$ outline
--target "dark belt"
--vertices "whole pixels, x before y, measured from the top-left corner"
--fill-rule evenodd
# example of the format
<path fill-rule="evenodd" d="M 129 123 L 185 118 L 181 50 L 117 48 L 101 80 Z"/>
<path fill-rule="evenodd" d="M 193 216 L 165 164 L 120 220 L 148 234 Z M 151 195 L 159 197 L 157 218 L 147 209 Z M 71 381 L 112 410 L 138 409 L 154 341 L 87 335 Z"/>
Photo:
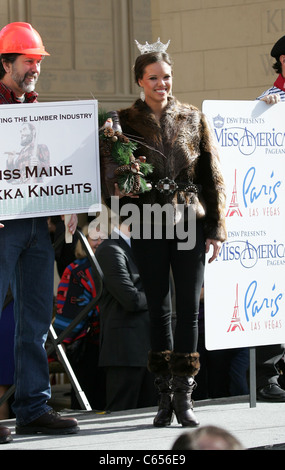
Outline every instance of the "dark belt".
<path fill-rule="evenodd" d="M 171 194 L 175 192 L 176 191 L 182 191 L 187 192 L 198 193 L 200 189 L 200 184 L 199 186 L 195 184 L 190 182 L 190 183 L 179 182 L 177 183 L 173 180 L 167 177 L 164 178 L 159 180 L 154 186 L 159 192 L 166 194 Z"/>

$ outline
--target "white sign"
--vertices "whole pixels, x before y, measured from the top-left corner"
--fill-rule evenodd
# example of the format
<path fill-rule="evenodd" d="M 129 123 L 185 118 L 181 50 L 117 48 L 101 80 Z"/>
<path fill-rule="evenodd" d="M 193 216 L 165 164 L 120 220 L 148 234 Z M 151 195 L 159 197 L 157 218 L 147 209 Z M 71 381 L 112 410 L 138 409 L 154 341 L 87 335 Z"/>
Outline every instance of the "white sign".
<path fill-rule="evenodd" d="M 100 168 L 99 159 L 98 132 L 98 107 L 96 99 L 87 101 L 40 103 L 0 106 L 0 220 L 87 212 L 91 210 L 95 212 L 101 210 Z"/>
<path fill-rule="evenodd" d="M 284 280 L 285 256 L 285 102 L 271 106 L 259 101 L 204 101 L 203 110 L 213 128 L 218 144 L 223 174 L 225 178 L 227 189 L 226 219 L 228 238 L 224 244 L 217 260 L 206 267 L 205 280 L 205 324 L 206 346 L 209 350 L 285 343 L 285 284 Z"/>

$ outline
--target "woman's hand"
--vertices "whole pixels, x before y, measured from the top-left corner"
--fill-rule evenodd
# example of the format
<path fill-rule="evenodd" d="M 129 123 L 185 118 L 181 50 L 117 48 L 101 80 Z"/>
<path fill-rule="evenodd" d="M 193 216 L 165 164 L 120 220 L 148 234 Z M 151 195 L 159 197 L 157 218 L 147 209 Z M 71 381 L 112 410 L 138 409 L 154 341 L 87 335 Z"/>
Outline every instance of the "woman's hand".
<path fill-rule="evenodd" d="M 77 214 L 72 214 L 70 218 L 70 220 L 68 224 L 69 232 L 73 235 L 75 232 L 77 228 L 78 220 Z"/>
<path fill-rule="evenodd" d="M 67 224 L 68 228 L 68 231 L 70 232 L 73 236 L 77 228 L 78 220 L 77 214 L 71 214 L 69 220 Z M 65 219 L 65 216 L 63 215 L 62 214 L 61 218 L 64 222 Z"/>
<path fill-rule="evenodd" d="M 220 251 L 222 244 L 219 240 L 211 239 L 206 239 L 206 254 L 210 252 L 209 251 L 212 244 L 213 248 L 213 254 L 211 258 L 210 258 L 208 262 L 210 263 L 216 259 Z"/>
<path fill-rule="evenodd" d="M 0 228 L 4 228 L 4 226 L 1 222 L 0 224 Z"/>

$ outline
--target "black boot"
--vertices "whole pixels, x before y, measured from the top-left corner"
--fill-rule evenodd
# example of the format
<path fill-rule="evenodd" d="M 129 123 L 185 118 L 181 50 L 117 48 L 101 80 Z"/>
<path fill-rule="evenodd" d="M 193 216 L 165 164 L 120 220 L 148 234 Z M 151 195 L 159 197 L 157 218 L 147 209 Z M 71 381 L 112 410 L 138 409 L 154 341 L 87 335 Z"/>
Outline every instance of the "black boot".
<path fill-rule="evenodd" d="M 195 427 L 200 424 L 196 418 L 193 409 L 193 403 L 191 397 L 193 391 L 196 386 L 196 382 L 194 381 L 193 377 L 185 377 L 173 376 L 173 406 L 178 423 L 185 427 Z"/>
<path fill-rule="evenodd" d="M 171 384 L 172 378 L 169 371 L 169 362 L 171 354 L 171 351 L 156 352 L 150 351 L 149 356 L 148 367 L 150 371 L 156 374 L 155 385 L 159 393 L 158 412 L 154 419 L 153 424 L 156 427 L 165 427 L 170 425 L 173 419 L 172 395 Z"/>
<path fill-rule="evenodd" d="M 154 419 L 153 424 L 156 427 L 166 427 L 170 425 L 173 420 L 172 394 L 171 386 L 172 376 L 157 376 L 155 380 L 155 385 L 159 392 L 159 397 L 158 410 L 157 414 Z"/>
<path fill-rule="evenodd" d="M 173 399 L 172 403 L 178 423 L 185 427 L 195 427 L 199 425 L 199 423 L 193 411 L 192 393 L 196 385 L 196 383 L 193 377 L 198 373 L 200 366 L 198 353 L 185 354 L 181 353 L 174 353 L 171 357 L 171 363 L 170 365 L 173 376 L 172 385 L 173 395 Z"/>

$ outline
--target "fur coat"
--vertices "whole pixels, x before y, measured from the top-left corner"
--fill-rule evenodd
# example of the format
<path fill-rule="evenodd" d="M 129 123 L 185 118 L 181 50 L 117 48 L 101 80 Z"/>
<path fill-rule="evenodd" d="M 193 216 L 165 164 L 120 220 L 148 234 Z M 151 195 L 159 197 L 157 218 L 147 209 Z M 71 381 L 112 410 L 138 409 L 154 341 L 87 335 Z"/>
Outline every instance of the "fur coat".
<path fill-rule="evenodd" d="M 171 96 L 167 106 L 163 112 L 159 123 L 147 104 L 139 99 L 131 107 L 118 112 L 119 120 L 124 134 L 136 137 L 146 145 L 140 145 L 135 152 L 135 157 L 145 156 L 147 163 L 153 164 L 153 172 L 147 177 L 152 186 L 152 190 L 141 194 L 138 199 L 121 198 L 141 206 L 145 204 L 157 204 L 164 205 L 168 203 L 178 207 L 182 205 L 193 204 L 198 218 L 203 218 L 204 224 L 205 237 L 222 241 L 226 240 L 225 215 L 225 184 L 221 173 L 218 153 L 213 141 L 212 133 L 203 114 L 195 106 L 182 104 Z M 167 177 L 178 183 L 193 183 L 201 188 L 197 194 L 178 190 L 171 194 L 160 193 L 154 186 L 159 180 Z M 101 170 L 103 196 L 106 201 L 111 194 L 107 194 L 106 178 L 110 178 L 111 166 L 106 172 L 106 163 Z"/>

